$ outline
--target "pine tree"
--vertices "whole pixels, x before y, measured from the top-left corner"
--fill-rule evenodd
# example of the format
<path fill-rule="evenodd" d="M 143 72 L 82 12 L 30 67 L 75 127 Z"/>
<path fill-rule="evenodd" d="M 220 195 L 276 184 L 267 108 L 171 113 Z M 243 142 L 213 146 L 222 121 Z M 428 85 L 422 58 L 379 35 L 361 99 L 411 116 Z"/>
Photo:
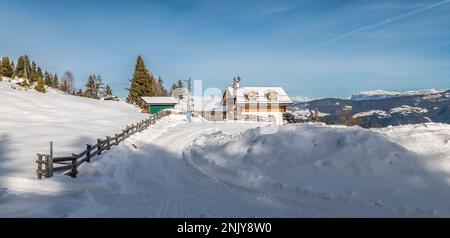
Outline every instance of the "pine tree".
<path fill-rule="evenodd" d="M 18 61 L 16 67 L 15 73 L 17 77 L 22 78 L 29 79 L 32 69 L 32 68 L 29 57 L 26 55 L 22 56 L 19 56 Z"/>
<path fill-rule="evenodd" d="M 84 96 L 84 94 L 82 90 L 83 89 L 79 89 L 76 94 L 78 96 Z"/>
<path fill-rule="evenodd" d="M 94 75 L 90 75 L 85 86 L 84 96 L 87 97 L 92 98 L 96 98 L 95 89 L 95 81 L 94 77 L 97 77 Z"/>
<path fill-rule="evenodd" d="M 158 80 L 158 82 L 161 93 L 160 96 L 167 96 L 168 94 L 168 93 L 164 86 L 164 82 L 159 75 Z"/>
<path fill-rule="evenodd" d="M 181 89 L 182 87 L 183 89 L 183 84 L 182 80 L 178 80 L 177 85 L 177 87 Z"/>
<path fill-rule="evenodd" d="M 104 95 L 107 96 L 112 96 L 112 91 L 111 87 L 107 84 L 105 88 Z"/>
<path fill-rule="evenodd" d="M 37 77 L 41 79 L 44 79 L 44 75 L 41 68 L 39 67 L 37 67 Z"/>
<path fill-rule="evenodd" d="M 37 80 L 37 85 L 36 83 L 35 89 L 39 92 L 44 93 L 46 92 L 45 85 L 45 81 L 43 79 L 39 78 Z"/>
<path fill-rule="evenodd" d="M 99 98 L 103 97 L 105 93 L 104 94 L 105 87 L 103 83 L 103 77 L 102 79 L 101 75 L 94 75 L 95 83 L 95 98 L 99 99 Z"/>
<path fill-rule="evenodd" d="M 1 61 L 1 65 L 0 68 L 1 68 L 0 72 L 0 76 L 2 76 L 12 78 L 14 73 L 14 70 L 8 57 L 3 57 Z"/>
<path fill-rule="evenodd" d="M 48 73 L 50 72 L 45 71 L 44 73 L 44 77 L 45 85 L 50 86 L 52 86 L 53 78 L 52 74 Z"/>
<path fill-rule="evenodd" d="M 131 85 L 129 89 L 129 94 L 127 98 L 128 103 L 129 102 L 143 107 L 141 97 L 146 96 L 154 96 L 153 88 L 154 82 L 153 78 L 146 67 L 144 62 L 141 56 L 138 56 L 136 63 L 134 72 L 131 81 Z"/>
<path fill-rule="evenodd" d="M 32 60 L 31 69 L 28 79 L 29 78 L 31 82 L 36 82 L 38 79 L 37 65 L 34 60 L 33 62 Z"/>
<path fill-rule="evenodd" d="M 173 83 L 170 89 L 170 91 L 171 93 L 175 91 L 177 88 L 177 84 Z"/>
<path fill-rule="evenodd" d="M 52 79 L 53 79 L 51 85 L 53 88 L 59 88 L 59 80 L 57 74 L 55 73 Z"/>
<path fill-rule="evenodd" d="M 26 63 L 24 58 L 23 56 L 19 56 L 16 67 L 16 76 L 20 78 L 24 78 L 25 74 L 26 67 Z"/>

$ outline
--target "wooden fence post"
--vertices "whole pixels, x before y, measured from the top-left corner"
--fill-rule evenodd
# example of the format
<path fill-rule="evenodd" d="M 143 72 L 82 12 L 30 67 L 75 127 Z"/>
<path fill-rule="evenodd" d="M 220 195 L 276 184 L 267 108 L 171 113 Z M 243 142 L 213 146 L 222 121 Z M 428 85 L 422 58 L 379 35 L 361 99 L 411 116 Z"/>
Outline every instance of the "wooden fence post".
<path fill-rule="evenodd" d="M 46 167 L 47 171 L 47 176 L 48 178 L 53 177 L 53 143 L 51 140 L 50 145 L 50 154 L 47 158 L 47 163 Z"/>
<path fill-rule="evenodd" d="M 97 139 L 97 155 L 100 155 L 101 153 L 101 139 Z"/>
<path fill-rule="evenodd" d="M 107 146 L 107 150 L 110 150 L 111 145 L 110 144 L 110 137 L 108 136 L 106 136 Z"/>
<path fill-rule="evenodd" d="M 76 178 L 77 176 L 78 171 L 77 170 L 77 156 L 76 154 L 72 154 L 72 168 L 70 174 L 70 175 L 72 178 Z"/>
<path fill-rule="evenodd" d="M 119 138 L 118 134 L 115 134 L 115 141 L 117 146 L 119 143 L 118 137 Z"/>
<path fill-rule="evenodd" d="M 87 151 L 86 158 L 87 156 L 86 162 L 90 163 L 91 153 L 91 151 L 92 145 L 88 144 L 86 144 Z"/>
<path fill-rule="evenodd" d="M 38 180 L 39 179 L 42 179 L 42 165 L 43 161 L 42 160 L 42 156 L 41 154 L 37 154 L 38 158 L 39 159 L 35 162 L 38 164 L 38 167 L 36 171 L 37 175 Z"/>
<path fill-rule="evenodd" d="M 46 160 L 46 175 L 44 175 L 48 178 L 54 177 L 53 176 L 53 158 L 49 155 L 47 155 L 45 156 Z"/>

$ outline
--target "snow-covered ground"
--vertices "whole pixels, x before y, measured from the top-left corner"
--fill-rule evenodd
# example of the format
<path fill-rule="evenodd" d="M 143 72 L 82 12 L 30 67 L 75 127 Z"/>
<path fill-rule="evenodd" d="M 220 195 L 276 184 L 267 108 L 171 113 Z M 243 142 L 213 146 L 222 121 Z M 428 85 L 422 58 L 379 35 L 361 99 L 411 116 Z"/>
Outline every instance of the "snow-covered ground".
<path fill-rule="evenodd" d="M 48 87 L 46 95 L 32 90 L 25 90 L 14 83 L 3 80 L 0 84 L 0 176 L 11 176 L 32 178 L 36 169 L 36 153 L 48 153 L 50 140 L 54 142 L 55 155 L 65 156 L 82 151 L 86 143 L 94 143 L 97 138 L 103 138 L 119 132 L 129 124 L 138 122 L 147 116 L 139 112 L 139 109 L 124 102 L 97 100 L 67 95 L 60 91 Z"/>
<path fill-rule="evenodd" d="M 427 109 L 423 108 L 416 107 L 412 107 L 407 105 L 403 105 L 403 106 L 390 109 L 390 113 L 392 114 L 397 113 L 403 114 L 402 115 L 414 113 L 427 113 L 428 111 Z"/>
<path fill-rule="evenodd" d="M 384 118 L 392 116 L 388 114 L 387 115 L 386 111 L 380 110 L 372 110 L 370 111 L 357 113 L 351 117 L 354 117 L 352 118 L 364 117 L 368 116 L 377 115 L 379 119 L 380 118 Z"/>
<path fill-rule="evenodd" d="M 328 126 L 321 124 L 305 124 L 287 125 L 276 129 L 267 124 L 238 122 L 213 123 L 198 119 L 186 124 L 184 115 L 172 115 L 162 119 L 145 131 L 132 136 L 116 147 L 79 168 L 79 178 L 75 179 L 62 175 L 57 175 L 51 179 L 37 180 L 33 178 L 35 167 L 33 154 L 28 163 L 13 161 L 11 167 L 2 164 L 0 175 L 0 217 L 442 217 L 450 217 L 450 163 L 450 125 L 433 123 L 366 130 L 358 127 Z M 73 111 L 61 110 L 61 114 L 73 119 L 67 123 L 54 124 L 59 127 L 65 125 L 70 135 L 58 137 L 61 144 L 66 144 L 67 149 L 74 148 L 70 142 L 83 125 L 99 119 L 93 119 L 90 113 L 83 113 L 86 106 L 106 118 L 123 118 L 112 120 L 107 128 L 116 126 L 120 129 L 128 120 L 139 119 L 139 114 L 134 109 L 116 102 L 102 102 L 56 94 L 52 97 L 72 102 Z M 33 148 L 41 142 L 37 135 L 39 128 L 48 129 L 52 124 L 29 119 L 15 122 L 8 116 L 6 121 L 13 129 L 1 126 L 1 133 L 13 139 L 17 131 L 21 138 L 26 138 L 24 128 L 33 132 L 24 146 L 26 153 L 16 149 L 10 152 L 4 148 L 14 148 L 15 140 L 8 140 L 1 144 L 8 155 L 35 153 Z M 17 100 L 5 104 L 0 100 L 0 112 L 24 113 L 29 112 L 44 113 Z M 47 108 L 54 103 L 49 94 L 33 96 L 39 107 Z M 10 89 L 4 88 L 0 93 L 2 99 L 22 96 L 22 101 L 27 101 L 31 92 L 10 93 L 8 97 L 2 95 Z M 86 135 L 95 138 L 99 132 L 103 126 L 93 126 Z M 115 103 L 108 111 L 105 103 Z M 42 141 L 45 149 L 49 135 Z M 19 101 L 23 109 L 16 109 Z M 18 160 L 28 162 L 27 157 Z M 49 121 L 50 113 L 44 114 Z"/>

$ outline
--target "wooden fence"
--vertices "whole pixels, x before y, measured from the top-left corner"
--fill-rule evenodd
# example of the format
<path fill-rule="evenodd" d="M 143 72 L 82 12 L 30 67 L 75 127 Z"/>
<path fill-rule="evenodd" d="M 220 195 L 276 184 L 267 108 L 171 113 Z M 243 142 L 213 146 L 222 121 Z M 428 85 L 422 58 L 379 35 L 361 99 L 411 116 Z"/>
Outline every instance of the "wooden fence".
<path fill-rule="evenodd" d="M 135 124 L 126 127 L 120 134 L 116 134 L 112 137 L 108 136 L 104 139 L 98 139 L 95 145 L 87 144 L 85 150 L 77 154 L 73 153 L 71 156 L 57 157 L 53 157 L 53 143 L 50 141 L 50 154 L 43 154 L 41 153 L 37 154 L 37 178 L 40 179 L 43 177 L 49 178 L 53 176 L 54 172 L 66 172 L 65 174 L 75 178 L 78 173 L 77 168 L 82 164 L 86 162 L 90 163 L 92 157 L 99 155 L 105 150 L 109 150 L 123 141 L 130 136 L 136 133 L 144 130 L 161 118 L 171 114 L 171 111 L 163 110 L 147 119 Z"/>

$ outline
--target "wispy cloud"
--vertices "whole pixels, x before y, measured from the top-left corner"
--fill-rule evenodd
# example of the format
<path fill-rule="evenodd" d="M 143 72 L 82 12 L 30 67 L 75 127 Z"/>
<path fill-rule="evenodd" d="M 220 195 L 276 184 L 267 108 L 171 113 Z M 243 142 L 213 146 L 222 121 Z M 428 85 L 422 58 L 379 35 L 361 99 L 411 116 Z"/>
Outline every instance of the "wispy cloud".
<path fill-rule="evenodd" d="M 273 15 L 280 14 L 293 10 L 297 8 L 296 6 L 282 6 L 278 7 L 265 9 L 260 12 L 263 15 Z"/>
<path fill-rule="evenodd" d="M 384 20 L 378 23 L 358 28 L 349 32 L 340 35 L 331 39 L 318 44 L 306 49 L 301 52 L 300 53 L 300 54 L 304 54 L 309 52 L 315 49 L 332 44 L 338 41 L 349 37 L 360 32 L 366 31 L 378 28 L 388 24 L 390 24 L 397 21 L 420 13 L 429 10 L 442 6 L 442 5 L 450 3 L 450 0 L 446 0 L 439 2 L 419 8 L 409 12 L 393 17 Z"/>
<path fill-rule="evenodd" d="M 378 2 L 376 3 L 367 5 L 351 7 L 354 9 L 363 10 L 396 10 L 394 9 L 402 10 L 413 9 L 418 8 L 425 7 L 428 5 L 423 3 L 405 4 L 402 4 L 390 2 Z"/>

